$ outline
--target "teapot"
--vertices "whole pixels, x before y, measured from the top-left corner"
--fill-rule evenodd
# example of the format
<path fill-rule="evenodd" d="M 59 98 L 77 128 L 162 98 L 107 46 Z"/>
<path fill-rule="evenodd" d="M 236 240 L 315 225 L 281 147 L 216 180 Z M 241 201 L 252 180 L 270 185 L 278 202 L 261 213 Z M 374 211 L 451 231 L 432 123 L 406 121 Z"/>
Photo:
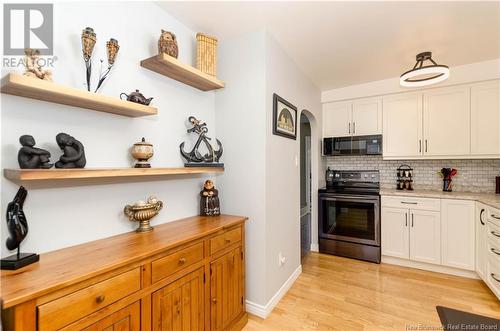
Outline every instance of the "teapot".
<path fill-rule="evenodd" d="M 145 105 L 149 105 L 153 98 L 154 97 L 146 98 L 142 93 L 141 94 L 137 88 L 135 91 L 136 92 L 131 92 L 130 94 L 122 93 L 120 95 L 120 99 L 122 99 L 122 95 L 126 96 L 126 100 L 128 101 L 137 103 Z"/>

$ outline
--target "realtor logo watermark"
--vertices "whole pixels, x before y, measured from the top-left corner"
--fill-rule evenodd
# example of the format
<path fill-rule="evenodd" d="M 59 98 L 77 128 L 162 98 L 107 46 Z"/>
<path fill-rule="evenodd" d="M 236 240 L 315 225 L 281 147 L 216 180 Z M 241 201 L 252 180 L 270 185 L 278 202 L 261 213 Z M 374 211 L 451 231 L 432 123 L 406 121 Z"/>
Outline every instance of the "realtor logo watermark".
<path fill-rule="evenodd" d="M 23 56 L 25 48 L 34 48 L 39 50 L 41 55 L 53 55 L 53 4 L 34 3 L 34 4 L 3 4 L 4 55 L 9 56 Z"/>

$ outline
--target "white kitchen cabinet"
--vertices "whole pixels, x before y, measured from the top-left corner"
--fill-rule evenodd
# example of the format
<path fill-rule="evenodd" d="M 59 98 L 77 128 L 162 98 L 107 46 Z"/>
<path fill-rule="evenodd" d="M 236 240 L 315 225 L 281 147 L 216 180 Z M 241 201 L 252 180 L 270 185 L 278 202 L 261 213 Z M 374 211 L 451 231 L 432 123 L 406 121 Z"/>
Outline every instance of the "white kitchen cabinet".
<path fill-rule="evenodd" d="M 408 259 L 409 257 L 409 227 L 408 223 L 409 211 L 408 209 L 385 207 L 382 207 L 381 212 L 381 247 L 382 255 Z"/>
<path fill-rule="evenodd" d="M 430 90 L 423 93 L 423 118 L 424 140 L 423 145 L 424 155 L 429 156 L 466 156 L 470 154 L 470 88 L 467 86 L 455 86 Z"/>
<path fill-rule="evenodd" d="M 500 154 L 500 83 L 497 81 L 491 81 L 489 82 L 481 83 L 471 86 L 471 137 L 471 154 L 479 156 L 483 155 L 496 155 Z"/>
<path fill-rule="evenodd" d="M 410 259 L 414 261 L 436 264 L 441 264 L 441 234 L 440 223 L 441 216 L 440 212 L 420 210 L 410 210 Z"/>
<path fill-rule="evenodd" d="M 443 199 L 441 201 L 441 222 L 442 244 L 442 265 L 468 270 L 475 270 L 475 218 L 475 201 Z"/>
<path fill-rule="evenodd" d="M 414 158 L 422 155 L 423 142 L 422 115 L 422 93 L 405 93 L 396 95 L 386 96 L 383 99 L 383 157 Z"/>
<path fill-rule="evenodd" d="M 482 279 L 486 281 L 487 277 L 488 250 L 488 237 L 487 216 L 488 212 L 486 206 L 478 202 L 476 205 L 475 230 L 475 255 L 476 265 L 475 269 L 478 274 Z"/>
<path fill-rule="evenodd" d="M 338 137 L 351 136 L 374 135 L 382 133 L 382 99 L 378 97 L 376 98 L 367 98 L 324 104 L 323 109 L 323 137 Z"/>
<path fill-rule="evenodd" d="M 367 98 L 355 100 L 352 103 L 352 131 L 353 135 L 358 136 L 369 135 L 382 134 L 382 99 L 378 97 L 376 98 Z"/>
<path fill-rule="evenodd" d="M 323 137 L 335 137 L 350 136 L 352 133 L 351 123 L 352 115 L 352 102 L 337 102 L 335 103 L 330 103 L 324 104 L 323 109 Z"/>

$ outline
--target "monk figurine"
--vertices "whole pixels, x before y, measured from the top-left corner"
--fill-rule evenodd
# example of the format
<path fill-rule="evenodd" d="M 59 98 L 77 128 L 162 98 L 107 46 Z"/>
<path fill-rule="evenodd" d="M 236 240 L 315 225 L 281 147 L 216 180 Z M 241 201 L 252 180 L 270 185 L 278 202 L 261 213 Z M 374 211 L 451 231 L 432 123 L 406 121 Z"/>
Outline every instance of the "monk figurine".
<path fill-rule="evenodd" d="M 73 137 L 65 133 L 59 133 L 56 137 L 56 141 L 58 145 L 62 150 L 63 154 L 55 165 L 56 168 L 84 168 L 86 163 L 84 148 L 83 144 L 77 140 Z"/>
<path fill-rule="evenodd" d="M 200 216 L 216 216 L 220 215 L 220 204 L 218 196 L 218 190 L 214 186 L 212 180 L 206 180 L 204 184 L 204 188 L 200 193 Z"/>
<path fill-rule="evenodd" d="M 37 168 L 47 169 L 51 168 L 54 164 L 49 163 L 51 154 L 46 150 L 34 147 L 36 143 L 34 137 L 30 135 L 23 135 L 18 139 L 22 146 L 18 153 L 18 162 L 21 169 L 39 169 Z"/>
<path fill-rule="evenodd" d="M 26 48 L 25 51 L 25 55 L 24 59 L 25 69 L 24 75 L 30 77 L 38 78 L 43 80 L 52 81 L 52 74 L 51 70 L 43 70 L 40 64 L 40 57 L 39 59 L 40 52 L 38 49 Z"/>

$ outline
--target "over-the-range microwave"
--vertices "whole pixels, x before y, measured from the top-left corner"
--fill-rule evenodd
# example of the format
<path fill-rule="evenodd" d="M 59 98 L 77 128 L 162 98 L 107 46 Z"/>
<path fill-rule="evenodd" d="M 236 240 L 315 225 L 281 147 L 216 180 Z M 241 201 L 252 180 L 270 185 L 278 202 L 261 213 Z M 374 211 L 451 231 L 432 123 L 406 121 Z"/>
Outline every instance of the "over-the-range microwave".
<path fill-rule="evenodd" d="M 372 135 L 368 136 L 356 136 L 323 138 L 323 155 L 328 156 L 351 155 L 382 155 L 382 135 Z"/>

